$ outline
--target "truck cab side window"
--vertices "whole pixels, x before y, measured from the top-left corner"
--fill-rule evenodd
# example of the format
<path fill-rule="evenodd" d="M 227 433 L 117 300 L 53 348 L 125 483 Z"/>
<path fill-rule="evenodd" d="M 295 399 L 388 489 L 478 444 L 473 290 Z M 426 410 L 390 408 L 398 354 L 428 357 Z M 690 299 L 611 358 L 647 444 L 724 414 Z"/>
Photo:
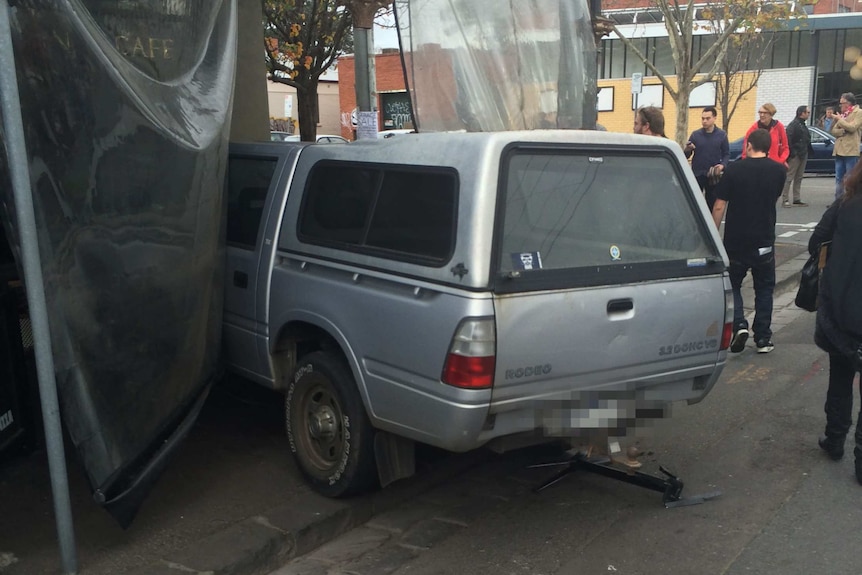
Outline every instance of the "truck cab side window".
<path fill-rule="evenodd" d="M 255 248 L 263 214 L 266 197 L 276 166 L 276 159 L 263 159 L 231 158 L 229 167 L 227 231 L 227 243 L 251 250 Z"/>

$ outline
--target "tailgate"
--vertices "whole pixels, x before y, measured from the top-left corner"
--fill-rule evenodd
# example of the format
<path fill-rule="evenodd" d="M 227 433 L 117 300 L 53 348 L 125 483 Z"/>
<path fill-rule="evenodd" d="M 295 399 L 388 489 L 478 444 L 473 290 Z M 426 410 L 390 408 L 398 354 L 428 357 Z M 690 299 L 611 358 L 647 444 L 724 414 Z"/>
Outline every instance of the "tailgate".
<path fill-rule="evenodd" d="M 497 351 L 492 412 L 535 409 L 544 413 L 545 428 L 555 419 L 547 412 L 562 409 L 572 428 L 612 426 L 608 419 L 630 419 L 628 406 L 665 409 L 671 401 L 701 399 L 713 384 L 727 352 L 720 351 L 727 315 L 724 255 L 713 223 L 707 220 L 706 207 L 678 153 L 649 145 L 582 149 L 560 147 L 532 148 L 525 145 L 511 148 L 503 159 L 500 206 L 495 226 L 496 266 L 494 278 Z M 603 414 L 604 420 L 583 426 L 578 419 L 583 412 Z"/>
<path fill-rule="evenodd" d="M 495 298 L 497 329 L 497 364 L 492 400 L 494 411 L 512 409 L 537 400 L 566 400 L 587 398 L 582 392 L 592 390 L 645 391 L 644 399 L 668 401 L 696 398 L 704 393 L 702 378 L 711 376 L 720 360 L 719 352 L 725 315 L 723 276 L 717 275 L 649 282 L 613 287 L 598 287 L 500 295 Z"/>

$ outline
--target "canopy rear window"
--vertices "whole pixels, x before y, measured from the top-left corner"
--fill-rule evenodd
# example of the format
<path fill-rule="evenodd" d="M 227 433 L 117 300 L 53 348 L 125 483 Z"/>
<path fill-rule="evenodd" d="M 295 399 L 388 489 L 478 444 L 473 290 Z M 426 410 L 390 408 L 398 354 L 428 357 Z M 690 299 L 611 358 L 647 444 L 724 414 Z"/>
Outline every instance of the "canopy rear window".
<path fill-rule="evenodd" d="M 620 267 L 628 269 L 645 264 L 673 262 L 684 268 L 703 266 L 717 254 L 697 209 L 670 157 L 660 153 L 640 154 L 620 152 L 549 151 L 516 151 L 510 154 L 505 171 L 505 205 L 499 267 L 501 272 Z"/>

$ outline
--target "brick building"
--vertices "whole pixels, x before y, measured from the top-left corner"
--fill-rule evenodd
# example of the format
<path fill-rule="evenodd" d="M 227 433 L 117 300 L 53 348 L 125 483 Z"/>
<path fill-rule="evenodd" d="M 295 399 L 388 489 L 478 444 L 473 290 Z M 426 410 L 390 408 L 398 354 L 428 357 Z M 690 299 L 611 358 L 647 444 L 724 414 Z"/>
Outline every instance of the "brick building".
<path fill-rule="evenodd" d="M 409 97 L 406 91 L 400 53 L 398 49 L 385 49 L 379 54 L 375 55 L 374 60 L 378 117 L 379 130 L 412 128 Z M 354 130 L 351 117 L 356 106 L 355 85 L 355 59 L 352 54 L 338 58 L 339 82 L 339 104 L 341 120 L 341 133 L 345 138 L 354 139 Z"/>

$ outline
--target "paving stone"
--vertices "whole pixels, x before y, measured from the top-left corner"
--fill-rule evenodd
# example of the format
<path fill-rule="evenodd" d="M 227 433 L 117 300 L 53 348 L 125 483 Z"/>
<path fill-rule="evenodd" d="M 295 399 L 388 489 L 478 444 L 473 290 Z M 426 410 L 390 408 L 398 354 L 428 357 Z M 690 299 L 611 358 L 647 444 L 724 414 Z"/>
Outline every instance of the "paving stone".
<path fill-rule="evenodd" d="M 179 553 L 166 558 L 164 562 L 195 571 L 207 572 L 219 575 L 226 575 L 248 573 L 261 567 L 273 569 L 284 562 L 290 556 L 292 545 L 285 533 L 251 520 L 246 520 L 208 537 Z"/>
<path fill-rule="evenodd" d="M 365 526 L 360 526 L 315 550 L 309 557 L 323 562 L 338 563 L 355 560 L 387 542 L 393 536 L 390 532 Z"/>
<path fill-rule="evenodd" d="M 355 501 L 348 503 L 312 496 L 300 506 L 294 505 L 280 508 L 268 514 L 266 520 L 275 527 L 288 533 L 293 542 L 293 556 L 305 555 L 325 543 L 331 541 L 337 537 L 366 522 L 372 517 L 370 505 Z"/>
<path fill-rule="evenodd" d="M 383 575 L 394 572 L 419 555 L 421 551 L 398 544 L 394 542 L 390 543 L 371 552 L 356 561 L 340 567 L 341 572 L 351 575 Z"/>
<path fill-rule="evenodd" d="M 407 532 L 402 538 L 400 543 L 414 549 L 430 549 L 434 545 L 463 530 L 463 527 L 454 523 L 432 519 L 422 521 Z"/>

